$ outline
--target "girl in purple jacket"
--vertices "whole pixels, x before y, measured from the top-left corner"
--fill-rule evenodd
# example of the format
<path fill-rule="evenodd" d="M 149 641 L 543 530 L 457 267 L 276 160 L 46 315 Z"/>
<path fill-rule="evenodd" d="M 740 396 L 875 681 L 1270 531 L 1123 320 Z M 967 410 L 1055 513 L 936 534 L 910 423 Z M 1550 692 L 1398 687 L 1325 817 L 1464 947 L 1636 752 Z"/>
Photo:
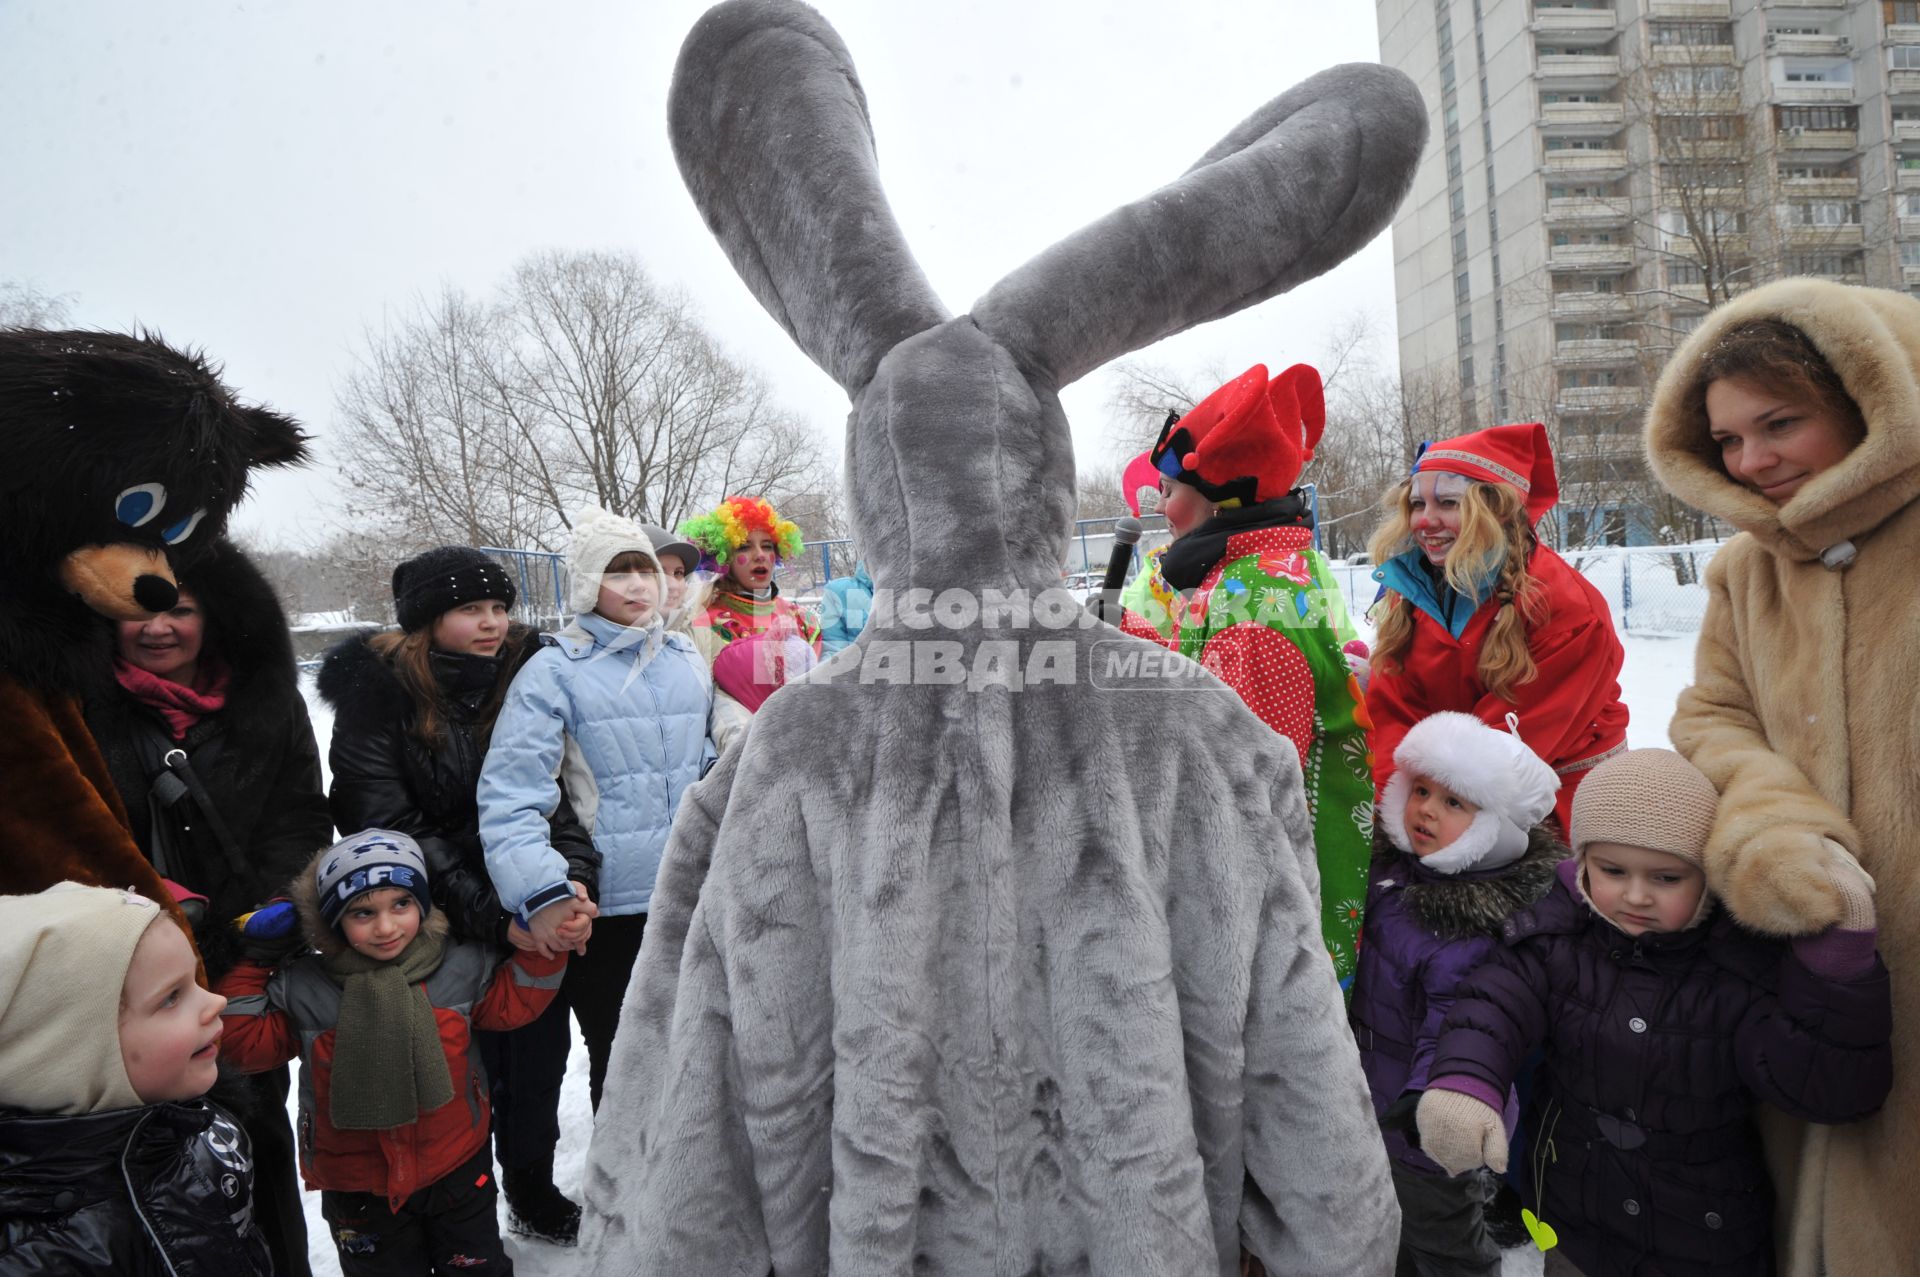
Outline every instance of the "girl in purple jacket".
<path fill-rule="evenodd" d="M 1774 1272 L 1771 1197 L 1753 1119 L 1756 1100 L 1813 1123 L 1854 1121 L 1876 1111 L 1890 1089 L 1890 982 L 1876 951 L 1871 880 L 1847 857 L 1827 870 L 1848 908 L 1841 925 L 1784 946 L 1749 932 L 1717 908 L 1701 865 L 1718 798 L 1703 774 L 1671 751 L 1646 749 L 1619 755 L 1593 771 L 1576 796 L 1571 824 L 1576 857 L 1560 865 L 1555 890 L 1506 924 L 1503 949 L 1465 979 L 1443 1027 L 1417 1120 L 1424 1151 L 1453 1172 L 1506 1164 L 1507 1142 L 1501 1111 L 1515 1070 L 1537 1045 L 1546 1051 L 1528 1127 L 1533 1141 L 1522 1187 L 1530 1190 L 1534 1238 L 1547 1252 L 1546 1273 L 1590 1277 L 1763 1277 Z"/>
<path fill-rule="evenodd" d="M 1567 851 L 1541 822 L 1554 808 L 1560 778 L 1514 732 L 1497 730 L 1470 714 L 1447 712 L 1426 717 L 1409 730 L 1394 751 L 1395 771 L 1382 791 L 1374 833 L 1375 849 L 1350 1015 L 1375 1107 L 1383 1121 L 1402 1218 L 1400 1269 L 1429 1277 L 1481 1277 L 1499 1272 L 1501 1256 L 1484 1228 L 1484 1208 L 1493 1188 L 1491 1177 L 1479 1172 L 1453 1176 L 1409 1144 L 1402 1130 L 1414 1096 L 1427 1086 L 1439 1028 L 1454 1002 L 1456 987 L 1470 970 L 1493 956 L 1508 916 L 1551 890 L 1555 865 Z"/>

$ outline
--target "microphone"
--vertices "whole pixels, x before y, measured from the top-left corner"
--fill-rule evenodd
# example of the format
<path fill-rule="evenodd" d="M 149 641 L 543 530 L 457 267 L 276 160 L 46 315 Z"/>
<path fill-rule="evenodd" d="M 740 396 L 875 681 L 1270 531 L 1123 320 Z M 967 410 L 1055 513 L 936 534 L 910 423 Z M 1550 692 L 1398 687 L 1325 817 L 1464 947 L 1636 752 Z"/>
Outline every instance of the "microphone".
<path fill-rule="evenodd" d="M 1117 520 L 1113 530 L 1113 545 L 1099 597 L 1098 614 L 1101 619 L 1117 625 L 1122 615 L 1119 595 L 1132 559 L 1134 549 L 1143 534 L 1143 526 L 1137 518 L 1128 517 Z"/>

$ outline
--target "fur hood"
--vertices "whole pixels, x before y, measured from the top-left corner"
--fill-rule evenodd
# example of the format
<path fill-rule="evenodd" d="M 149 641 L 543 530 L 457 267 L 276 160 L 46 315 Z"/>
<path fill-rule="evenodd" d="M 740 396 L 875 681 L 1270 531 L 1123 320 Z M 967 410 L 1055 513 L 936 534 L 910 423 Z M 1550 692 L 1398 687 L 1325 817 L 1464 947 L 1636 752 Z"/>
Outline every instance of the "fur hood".
<path fill-rule="evenodd" d="M 1480 936 L 1499 938 L 1509 917 L 1547 895 L 1554 883 L 1556 866 L 1571 853 L 1544 822 L 1529 829 L 1528 844 L 1519 860 L 1495 870 L 1447 876 L 1412 872 L 1402 895 L 1409 911 L 1421 926 L 1443 939 L 1456 940 Z M 1418 865 L 1418 861 L 1391 843 L 1380 823 L 1376 823 L 1374 842 L 1374 875 L 1376 880 L 1400 871 L 1401 865 Z"/>
<path fill-rule="evenodd" d="M 348 635 L 326 652 L 315 685 L 322 699 L 335 711 L 337 722 L 356 729 L 406 722 L 412 716 L 412 698 L 396 673 L 391 660 L 375 652 L 370 644 L 378 632 L 368 631 Z M 510 624 L 500 655 L 510 678 L 538 648 L 538 631 L 516 621 Z"/>
<path fill-rule="evenodd" d="M 1713 311 L 1673 356 L 1657 385 L 1647 421 L 1646 444 L 1650 466 L 1663 485 L 1682 500 L 1751 534 L 1771 551 L 1798 560 L 1816 560 L 1827 547 L 1868 534 L 1920 494 L 1920 301 L 1901 293 L 1808 279 L 1788 279 L 1760 288 Z M 1740 324 L 1763 319 L 1779 320 L 1800 329 L 1834 368 L 1865 419 L 1866 437 L 1842 462 L 1807 483 L 1781 506 L 1733 482 L 1722 468 L 1701 407 L 1693 399 L 1694 370 L 1717 341 Z"/>
<path fill-rule="evenodd" d="M 208 644 L 230 672 L 229 701 L 242 704 L 252 693 L 297 692 L 298 669 L 287 619 L 277 594 L 252 560 L 236 545 L 222 537 L 210 546 L 206 554 L 179 573 L 180 586 L 194 594 L 206 619 Z"/>
<path fill-rule="evenodd" d="M 303 934 L 314 950 L 324 957 L 330 957 L 346 951 L 348 947 L 341 933 L 325 924 L 320 913 L 317 884 L 317 868 L 322 858 L 333 849 L 329 846 L 318 850 L 289 886 L 289 896 L 299 911 Z M 449 933 L 449 924 L 444 911 L 436 906 L 426 914 L 422 923 L 422 933 L 445 938 Z"/>
<path fill-rule="evenodd" d="M 243 733 L 252 725 L 272 734 L 285 730 L 281 721 L 248 724 L 248 707 L 278 707 L 299 696 L 298 670 L 287 620 L 277 594 L 249 557 L 230 541 L 221 538 L 178 576 L 181 587 L 192 592 L 205 617 L 206 651 L 224 663 L 229 673 L 226 718 Z M 95 617 L 94 626 L 101 635 L 100 665 L 103 676 L 88 699 L 89 720 L 102 710 L 109 714 L 126 710 L 130 702 L 111 677 L 111 657 L 114 647 L 113 622 Z"/>

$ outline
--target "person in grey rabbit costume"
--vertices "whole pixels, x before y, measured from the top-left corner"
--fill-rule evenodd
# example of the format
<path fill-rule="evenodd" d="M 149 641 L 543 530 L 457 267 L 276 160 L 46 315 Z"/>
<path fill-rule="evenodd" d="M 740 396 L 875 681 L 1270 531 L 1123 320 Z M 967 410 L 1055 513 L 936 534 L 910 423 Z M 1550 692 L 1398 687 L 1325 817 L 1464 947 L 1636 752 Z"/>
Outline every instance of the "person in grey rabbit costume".
<path fill-rule="evenodd" d="M 1225 687 L 1202 675 L 1178 685 L 1107 658 L 1160 650 L 1087 619 L 1059 584 L 1074 507 L 1073 446 L 1057 391 L 1116 356 L 1276 295 L 1335 266 L 1383 229 L 1408 186 L 1427 134 L 1423 103 L 1405 76 L 1370 64 L 1329 69 L 1259 109 L 1178 180 L 1071 236 L 1001 281 L 965 315 L 950 318 L 918 268 L 882 195 L 864 96 L 845 47 L 818 13 L 790 0 L 730 0 L 703 16 L 682 48 L 669 101 L 671 137 L 687 185 L 736 268 L 767 309 L 853 399 L 846 455 L 854 524 L 880 597 L 859 640 L 777 694 L 678 810 L 588 1160 L 581 1257 L 591 1273 L 721 1277 L 1239 1273 L 1243 1247 L 1275 1274 L 1361 1277 L 1393 1271 L 1399 1217 L 1384 1151 L 1318 922 L 1318 876 L 1298 755 Z M 952 589 L 983 603 L 931 626 L 903 595 Z"/>

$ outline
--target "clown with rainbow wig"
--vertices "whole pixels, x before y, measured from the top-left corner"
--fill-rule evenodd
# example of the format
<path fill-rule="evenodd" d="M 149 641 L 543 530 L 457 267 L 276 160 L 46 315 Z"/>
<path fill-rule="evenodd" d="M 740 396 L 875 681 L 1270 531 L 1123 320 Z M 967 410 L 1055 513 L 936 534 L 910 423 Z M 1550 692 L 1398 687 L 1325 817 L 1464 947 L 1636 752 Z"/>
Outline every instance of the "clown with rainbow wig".
<path fill-rule="evenodd" d="M 779 563 L 802 552 L 802 531 L 763 498 L 729 496 L 711 511 L 681 522 L 678 531 L 696 545 L 703 555 L 702 568 L 717 574 L 704 607 L 696 609 L 692 623 L 693 639 L 710 665 L 728 644 L 754 635 L 769 634 L 780 638 L 799 637 L 819 655 L 820 639 L 817 623 L 794 603 L 781 597 L 773 576 Z"/>

